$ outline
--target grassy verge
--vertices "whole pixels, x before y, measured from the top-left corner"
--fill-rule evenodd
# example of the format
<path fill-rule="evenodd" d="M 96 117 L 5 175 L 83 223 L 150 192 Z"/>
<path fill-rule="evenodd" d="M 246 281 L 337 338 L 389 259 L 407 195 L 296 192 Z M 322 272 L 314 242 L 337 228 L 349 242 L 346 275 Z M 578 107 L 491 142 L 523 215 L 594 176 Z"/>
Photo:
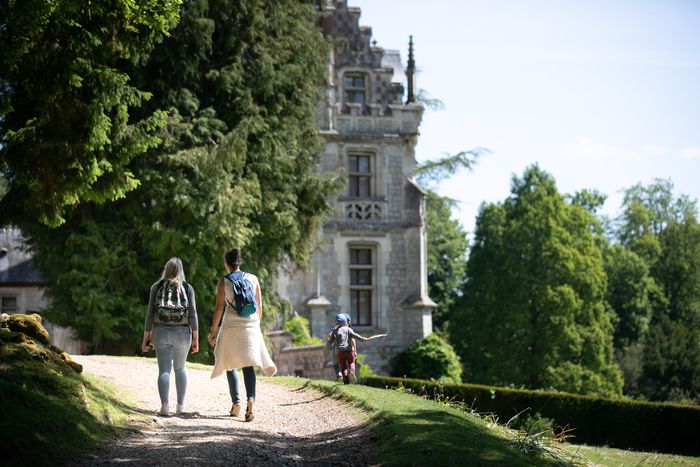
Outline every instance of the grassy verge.
<path fill-rule="evenodd" d="M 96 378 L 84 376 L 78 372 L 80 365 L 68 364 L 51 344 L 24 333 L 0 328 L 0 431 L 4 439 L 0 446 L 0 458 L 5 465 L 55 465 L 80 456 L 97 447 L 100 441 L 112 438 L 128 430 L 131 422 L 146 416 L 133 410 L 134 405 L 125 400 L 123 395 L 105 382 Z"/>
<path fill-rule="evenodd" d="M 561 443 L 549 443 L 506 428 L 491 418 L 469 413 L 444 403 L 427 400 L 415 395 L 395 390 L 372 388 L 359 385 L 343 385 L 328 381 L 310 380 L 293 377 L 272 377 L 263 380 L 285 385 L 294 389 L 310 388 L 322 391 L 362 409 L 362 413 L 358 415 L 362 421 L 367 420 L 377 440 L 377 459 L 381 465 L 505 465 L 511 466 L 530 465 L 560 465 L 643 466 L 700 466 L 700 458 Z"/>
<path fill-rule="evenodd" d="M 537 452 L 525 453 L 520 450 L 518 444 L 503 427 L 483 417 L 399 391 L 374 388 L 360 385 L 343 385 L 332 382 L 290 377 L 272 377 L 264 380 L 286 385 L 292 388 L 311 388 L 322 391 L 363 409 L 368 413 L 370 427 L 377 440 L 376 451 L 380 465 L 485 465 L 531 466 L 558 465 L 556 460 Z M 569 463 L 576 465 L 580 463 L 573 453 L 565 453 Z"/>
<path fill-rule="evenodd" d="M 581 454 L 597 465 L 601 465 L 613 467 L 629 467 L 644 466 L 665 467 L 688 466 L 700 466 L 700 458 L 676 455 L 652 453 L 593 446 L 572 445 L 568 445 L 564 448 L 571 452 L 577 452 Z"/>

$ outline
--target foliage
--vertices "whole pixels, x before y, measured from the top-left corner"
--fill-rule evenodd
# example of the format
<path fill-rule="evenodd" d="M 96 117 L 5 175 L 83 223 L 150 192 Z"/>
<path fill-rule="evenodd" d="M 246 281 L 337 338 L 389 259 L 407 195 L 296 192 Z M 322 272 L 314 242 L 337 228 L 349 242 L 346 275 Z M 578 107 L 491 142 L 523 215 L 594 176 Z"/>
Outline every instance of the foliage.
<path fill-rule="evenodd" d="M 678 320 L 674 320 L 663 314 L 652 326 L 646 340 L 642 362 L 642 371 L 640 386 L 642 394 L 654 400 L 690 401 L 696 403 L 700 403 L 700 339 L 697 328 L 693 328 Z"/>
<path fill-rule="evenodd" d="M 319 345 L 323 344 L 322 339 L 311 337 L 310 325 L 308 319 L 297 315 L 286 321 L 282 329 L 289 332 L 292 334 L 292 346 L 298 346 Z"/>
<path fill-rule="evenodd" d="M 518 429 L 531 434 L 545 432 L 552 432 L 555 428 L 555 423 L 553 419 L 544 417 L 538 412 L 533 414 L 528 411 L 511 419 L 513 421 L 508 425 L 514 429 Z"/>
<path fill-rule="evenodd" d="M 604 302 L 605 282 L 601 253 L 591 228 L 597 221 L 589 211 L 579 206 L 565 203 L 550 175 L 534 166 L 527 169 L 522 178 L 513 178 L 510 197 L 502 204 L 488 204 L 481 207 L 467 269 L 467 277 L 462 305 L 452 318 L 450 325 L 450 338 L 464 364 L 464 380 L 505 386 L 510 385 L 612 395 L 621 393 L 622 381 L 613 360 L 612 327 Z"/>
<path fill-rule="evenodd" d="M 494 413 L 500 420 L 509 420 L 515 415 L 527 409 L 544 417 L 553 419 L 558 426 L 575 428 L 573 442 L 644 450 L 695 455 L 700 454 L 700 447 L 695 440 L 697 426 L 700 422 L 700 406 L 691 406 L 663 403 L 654 403 L 576 395 L 565 393 L 527 390 L 468 384 L 454 384 L 412 379 L 373 376 L 366 379 L 363 384 L 375 387 L 388 388 L 401 386 L 417 393 L 429 394 L 435 398 L 448 398 L 468 404 L 480 413 Z"/>
<path fill-rule="evenodd" d="M 471 150 L 463 151 L 450 155 L 446 155 L 442 158 L 437 160 L 429 160 L 419 165 L 414 169 L 414 173 L 419 183 L 429 186 L 433 186 L 438 184 L 453 175 L 458 171 L 462 169 L 466 169 L 471 170 L 479 158 L 490 152 L 487 148 L 477 148 Z"/>
<path fill-rule="evenodd" d="M 160 109 L 167 112 L 166 124 L 158 133 L 161 145 L 132 160 L 129 168 L 142 184 L 122 199 L 104 206 L 85 203 L 73 210 L 63 226 L 52 230 L 28 222 L 20 225 L 46 278 L 52 321 L 75 328 L 80 337 L 92 343 L 94 352 L 131 353 L 137 350 L 150 285 L 159 278 L 164 263 L 173 255 L 183 259 L 187 278 L 196 291 L 202 337 L 208 334 L 217 278 L 224 274 L 222 253 L 233 246 L 243 249 L 243 269 L 258 274 L 263 288 L 263 323 L 276 322 L 276 314 L 285 306 L 267 287 L 278 262 L 286 256 L 301 264 L 307 255 L 309 241 L 328 208 L 328 195 L 336 185 L 317 173 L 317 159 L 321 146 L 314 119 L 314 103 L 325 68 L 327 46 L 316 24 L 316 13 L 311 6 L 291 0 L 273 3 L 253 0 L 197 0 L 184 4 L 180 22 L 167 39 L 129 71 L 135 86 L 154 95 L 140 111 L 147 115 Z M 211 350 L 203 346 L 196 360 L 211 360 Z"/>
<path fill-rule="evenodd" d="M 629 247 L 638 254 L 650 264 L 654 263 L 661 252 L 658 240 L 661 233 L 672 223 L 683 223 L 697 219 L 697 205 L 684 194 L 678 198 L 673 198 L 673 184 L 668 180 L 657 179 L 649 187 L 638 184 L 626 190 L 623 202 L 623 212 L 617 220 L 618 224 L 616 235 L 622 244 Z"/>
<path fill-rule="evenodd" d="M 358 371 L 357 377 L 361 382 L 365 378 L 369 376 L 375 375 L 374 371 L 365 361 L 365 355 L 361 354 L 357 354 L 356 359 L 356 363 Z"/>
<path fill-rule="evenodd" d="M 523 453 L 514 446 L 508 443 L 510 439 L 500 427 L 487 419 L 445 404 L 441 404 L 399 391 L 361 385 L 345 385 L 323 380 L 307 380 L 295 377 L 275 377 L 268 380 L 277 384 L 283 384 L 296 390 L 307 388 L 317 390 L 362 408 L 362 417 L 369 417 L 368 427 L 372 432 L 377 462 L 381 466 L 405 466 L 410 465 L 433 466 L 464 465 L 466 459 L 470 465 L 489 466 L 542 466 L 559 465 L 546 458 Z"/>
<path fill-rule="evenodd" d="M 154 130 L 163 124 L 163 112 L 151 111 L 133 119 L 133 111 L 152 96 L 142 88 L 132 84 L 126 70 L 165 36 L 178 20 L 179 0 L 153 0 L 146 2 L 94 0 L 88 3 L 75 0 L 48 2 L 5 1 L 0 2 L 0 99 L 0 172 L 9 186 L 9 191 L 0 203 L 4 223 L 29 219 L 53 226 L 62 224 L 70 208 L 86 202 L 100 203 L 121 198 L 138 186 L 140 180 L 128 166 L 131 160 L 158 143 Z"/>
<path fill-rule="evenodd" d="M 404 351 L 396 355 L 392 362 L 392 375 L 407 376 L 422 379 L 431 379 L 448 382 L 461 382 L 462 371 L 460 361 L 452 346 L 433 332 L 425 338 L 417 342 Z"/>
<path fill-rule="evenodd" d="M 642 366 L 639 388 L 643 395 L 653 400 L 686 399 L 700 401 L 700 286 L 700 225 L 697 221 L 697 204 L 684 196 L 674 197 L 671 181 L 657 180 L 649 186 L 635 185 L 625 193 L 623 212 L 618 221 L 617 236 L 621 244 L 633 251 L 644 260 L 654 281 L 658 286 L 660 298 L 652 301 L 652 315 L 648 333 L 643 343 Z"/>
<path fill-rule="evenodd" d="M 37 315 L 14 315 L 8 320 L 3 322 L 0 328 L 0 359 L 3 363 L 0 367 L 0 428 L 3 434 L 3 441 L 0 445 L 0 457 L 5 465 L 45 465 L 62 464 L 70 459 L 97 447 L 97 442 L 115 437 L 116 429 L 127 425 L 127 415 L 124 403 L 118 401 L 116 395 L 96 381 L 82 377 L 77 370 L 81 368 L 79 364 L 72 362 L 67 354 L 44 340 L 46 333 Z M 133 419 L 133 413 L 128 413 L 129 418 Z"/>
<path fill-rule="evenodd" d="M 466 234 L 458 220 L 454 219 L 451 212 L 451 205 L 447 199 L 430 192 L 427 198 L 426 207 L 428 250 L 428 257 L 427 261 L 429 296 L 439 305 L 433 311 L 433 327 L 442 328 L 448 320 L 461 293 L 465 276 L 468 242 Z"/>
<path fill-rule="evenodd" d="M 646 334 L 648 329 L 655 302 L 663 300 L 663 293 L 650 275 L 648 265 L 635 252 L 620 245 L 613 245 L 604 250 L 604 263 L 608 285 L 606 295 L 606 300 L 612 310 L 615 328 L 614 341 L 615 348 L 622 350 L 630 346 L 641 342 Z"/>

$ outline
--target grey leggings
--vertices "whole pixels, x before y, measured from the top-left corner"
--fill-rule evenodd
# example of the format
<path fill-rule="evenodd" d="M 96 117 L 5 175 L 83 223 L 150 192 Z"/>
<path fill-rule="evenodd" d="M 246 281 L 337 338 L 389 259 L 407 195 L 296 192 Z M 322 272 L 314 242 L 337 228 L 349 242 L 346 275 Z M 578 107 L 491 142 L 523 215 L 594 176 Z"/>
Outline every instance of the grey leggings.
<path fill-rule="evenodd" d="M 159 370 L 158 383 L 158 387 L 161 403 L 169 402 L 170 374 L 174 367 L 176 389 L 177 393 L 177 404 L 184 404 L 187 382 L 187 376 L 185 366 L 186 359 L 191 345 L 192 333 L 189 326 L 176 326 L 154 325 L 154 342 Z"/>

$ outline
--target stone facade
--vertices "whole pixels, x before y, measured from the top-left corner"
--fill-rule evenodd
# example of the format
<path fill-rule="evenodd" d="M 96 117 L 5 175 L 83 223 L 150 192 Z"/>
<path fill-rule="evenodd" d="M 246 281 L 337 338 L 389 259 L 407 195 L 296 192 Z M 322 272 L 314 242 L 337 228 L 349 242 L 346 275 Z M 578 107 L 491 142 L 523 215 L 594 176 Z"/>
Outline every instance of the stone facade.
<path fill-rule="evenodd" d="M 325 338 L 338 312 L 352 315 L 354 330 L 364 336 L 387 332 L 388 337 L 358 344 L 358 352 L 365 354 L 365 361 L 376 373 L 387 374 L 390 370 L 390 358 L 432 332 L 432 309 L 436 306 L 427 296 L 427 250 L 425 215 L 425 193 L 410 177 L 416 164 L 414 152 L 424 107 L 413 96 L 413 76 L 412 49 L 409 54 L 409 69 L 404 73 L 399 52 L 384 49 L 371 42 L 372 29 L 359 25 L 360 9 L 347 6 L 347 0 L 327 1 L 322 28 L 333 44 L 329 60 L 326 100 L 319 107 L 319 124 L 325 143 L 320 165 L 320 171 L 341 173 L 348 178 L 346 188 L 334 201 L 334 212 L 319 231 L 316 252 L 305 272 L 289 264 L 281 273 L 276 288 L 281 296 L 291 301 L 295 310 L 310 320 L 313 336 Z M 408 97 L 403 95 L 408 82 Z"/>

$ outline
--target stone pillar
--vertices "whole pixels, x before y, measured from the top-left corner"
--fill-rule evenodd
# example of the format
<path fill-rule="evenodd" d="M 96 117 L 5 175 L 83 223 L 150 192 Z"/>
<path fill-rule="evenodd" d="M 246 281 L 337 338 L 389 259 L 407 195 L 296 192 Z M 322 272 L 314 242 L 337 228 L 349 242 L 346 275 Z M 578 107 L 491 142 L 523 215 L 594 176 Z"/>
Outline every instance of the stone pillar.
<path fill-rule="evenodd" d="M 309 308 L 310 324 L 312 337 L 317 337 L 323 339 L 327 336 L 330 327 L 327 321 L 327 315 L 326 311 L 331 304 L 332 303 L 322 296 L 317 296 L 307 301 L 305 305 Z"/>

